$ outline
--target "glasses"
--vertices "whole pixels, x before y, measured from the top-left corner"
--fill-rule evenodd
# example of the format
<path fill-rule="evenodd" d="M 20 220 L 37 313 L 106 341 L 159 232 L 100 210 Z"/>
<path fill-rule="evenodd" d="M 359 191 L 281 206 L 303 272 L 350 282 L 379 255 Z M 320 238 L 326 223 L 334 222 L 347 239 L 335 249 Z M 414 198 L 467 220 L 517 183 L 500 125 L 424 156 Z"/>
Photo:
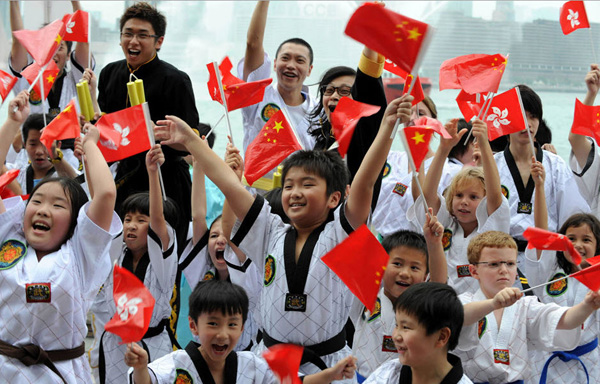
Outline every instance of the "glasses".
<path fill-rule="evenodd" d="M 346 85 L 344 85 L 337 87 L 330 85 L 326 86 L 323 86 L 321 89 L 323 93 L 323 95 L 327 96 L 331 96 L 332 95 L 337 91 L 338 95 L 342 96 L 343 97 L 347 97 L 351 95 L 351 87 Z"/>
<path fill-rule="evenodd" d="M 139 41 L 143 41 L 146 40 L 150 38 L 156 38 L 160 37 L 157 35 L 153 35 L 145 33 L 140 33 L 122 32 L 121 35 L 121 39 L 124 40 L 132 40 L 136 36 Z"/>
<path fill-rule="evenodd" d="M 507 269 L 516 269 L 517 267 L 517 263 L 512 261 L 497 261 L 493 262 L 477 262 L 472 264 L 478 265 L 480 264 L 487 265 L 490 269 L 495 270 L 499 269 L 502 264 L 506 265 Z"/>

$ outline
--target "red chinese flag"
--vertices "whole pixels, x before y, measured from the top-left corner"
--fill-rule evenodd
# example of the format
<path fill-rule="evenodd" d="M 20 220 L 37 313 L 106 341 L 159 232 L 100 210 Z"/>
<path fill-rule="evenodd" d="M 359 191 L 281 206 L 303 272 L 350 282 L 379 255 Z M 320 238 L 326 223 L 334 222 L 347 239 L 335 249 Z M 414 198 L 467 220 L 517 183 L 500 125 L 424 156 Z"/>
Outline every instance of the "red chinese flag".
<path fill-rule="evenodd" d="M 421 127 L 431 129 L 438 134 L 444 138 L 448 139 L 452 137 L 447 131 L 444 126 L 439 120 L 426 116 L 421 116 L 421 117 L 413 121 L 413 125 L 417 127 Z"/>
<path fill-rule="evenodd" d="M 488 92 L 497 92 L 503 74 L 507 63 L 507 57 L 500 54 L 491 55 L 483 54 L 471 54 L 458 57 L 444 61 L 440 67 L 439 86 L 439 90 L 450 89 L 461 89 L 470 94 Z"/>
<path fill-rule="evenodd" d="M 64 39 L 65 41 L 88 42 L 89 38 L 89 16 L 88 12 L 79 10 L 72 14 L 65 14 L 62 20 L 65 25 L 65 32 Z"/>
<path fill-rule="evenodd" d="M 434 130 L 428 127 L 416 126 L 411 126 L 403 129 L 408 147 L 416 168 L 416 171 L 418 171 L 429 150 L 429 143 Z"/>
<path fill-rule="evenodd" d="M 497 95 L 493 99 L 485 119 L 488 129 L 488 134 L 489 142 L 497 138 L 512 133 L 521 131 L 527 128 L 527 123 L 520 96 L 520 93 L 517 87 Z"/>
<path fill-rule="evenodd" d="M 351 17 L 345 29 L 345 34 L 386 57 L 407 73 L 412 73 L 414 68 L 418 68 L 421 59 L 429 43 L 432 31 L 428 24 L 402 15 L 385 8 L 381 5 L 373 3 L 365 3 L 356 10 Z"/>
<path fill-rule="evenodd" d="M 80 137 L 80 128 L 78 116 L 74 100 L 71 100 L 64 110 L 59 113 L 42 131 L 40 138 L 40 140 L 46 147 L 50 154 L 52 143 L 57 140 L 70 139 Z"/>
<path fill-rule="evenodd" d="M 42 66 L 51 61 L 59 47 L 66 31 L 65 25 L 62 20 L 55 20 L 55 21 L 38 30 L 23 30 L 13 31 L 13 35 L 29 53 L 37 64 Z"/>
<path fill-rule="evenodd" d="M 100 132 L 100 138 L 98 145 L 107 162 L 111 162 L 120 160 L 150 149 L 151 147 L 149 135 L 142 103 L 138 105 L 109 114 L 103 115 L 96 124 L 96 126 Z"/>
<path fill-rule="evenodd" d="M 415 99 L 411 102 L 413 106 L 424 100 L 425 95 L 424 94 L 419 75 L 414 83 L 414 88 L 412 91 L 414 76 L 410 74 L 405 78 L 405 82 L 402 94 L 410 93 Z"/>
<path fill-rule="evenodd" d="M 293 384 L 300 384 L 301 382 L 298 376 L 298 373 L 301 362 L 304 347 L 291 344 L 278 344 L 269 348 L 262 353 L 262 356 L 278 379 L 280 383 Z"/>
<path fill-rule="evenodd" d="M 231 74 L 232 65 L 229 58 L 225 57 L 219 66 L 219 70 L 222 78 L 221 80 L 227 104 L 228 112 L 258 103 L 263 100 L 265 88 L 272 82 L 272 79 L 266 79 L 253 82 L 245 82 Z M 209 79 L 207 86 L 212 99 L 223 104 L 220 93 L 216 74 L 212 62 L 207 65 L 209 73 Z"/>
<path fill-rule="evenodd" d="M 346 155 L 348 147 L 351 141 L 354 130 L 361 117 L 370 116 L 378 112 L 382 108 L 379 106 L 375 106 L 359 102 L 347 97 L 342 97 L 338 103 L 334 111 L 331 115 L 331 123 L 335 137 L 339 145 L 338 150 L 339 154 L 343 157 Z"/>
<path fill-rule="evenodd" d="M 533 248 L 545 250 L 565 251 L 569 253 L 574 263 L 578 265 L 581 263 L 581 257 L 577 250 L 574 247 L 571 241 L 564 235 L 533 227 L 529 227 L 523 232 L 523 236 L 528 242 L 528 248 Z"/>
<path fill-rule="evenodd" d="M 370 231 L 367 226 L 363 224 L 323 257 L 322 260 L 348 287 L 353 293 L 365 306 L 369 311 L 373 311 L 383 276 L 385 270 L 388 262 L 389 256 L 379 242 Z"/>
<path fill-rule="evenodd" d="M 247 182 L 250 186 L 257 180 L 279 164 L 284 159 L 293 152 L 302 149 L 290 125 L 280 109 L 267 122 L 257 136 L 247 148 L 245 154 L 245 170 L 244 174 Z"/>
<path fill-rule="evenodd" d="M 148 329 L 155 303 L 155 300 L 150 292 L 138 278 L 134 274 L 115 264 L 113 275 L 113 298 L 117 307 L 117 311 L 111 320 L 106 323 L 105 330 L 121 337 L 122 344 L 140 341 Z"/>
<path fill-rule="evenodd" d="M 384 69 L 402 78 L 406 78 L 408 74 L 407 72 L 403 70 L 391 61 L 390 60 L 386 58 L 386 59 L 384 63 Z"/>
<path fill-rule="evenodd" d="M 456 99 L 457 104 L 464 118 L 468 123 L 472 118 L 478 115 L 484 103 L 487 93 L 479 94 L 469 94 L 462 89 Z"/>
<path fill-rule="evenodd" d="M 586 28 L 590 28 L 590 27 L 585 9 L 584 2 L 582 1 L 567 1 L 560 9 L 560 17 L 559 19 L 563 34 L 567 35 L 578 29 Z"/>
<path fill-rule="evenodd" d="M 574 117 L 573 123 L 571 128 L 571 132 L 577 134 L 592 137 L 598 142 L 600 142 L 600 106 L 591 106 L 585 105 L 576 98 Z"/>
<path fill-rule="evenodd" d="M 585 285 L 592 291 L 597 292 L 600 288 L 600 256 L 596 256 L 586 260 L 591 266 L 574 273 L 569 276 L 575 278 L 580 282 Z"/>
<path fill-rule="evenodd" d="M 1 175 L 0 176 L 0 193 L 4 193 L 6 186 L 12 182 L 14 180 L 15 180 L 19 173 L 19 169 L 11 169 Z M 3 195 L 2 198 L 6 198 Z"/>
<path fill-rule="evenodd" d="M 46 69 L 40 79 L 44 82 L 44 94 L 42 99 L 46 99 L 58 75 L 59 71 L 57 66 L 55 62 L 51 60 L 46 68 Z M 31 85 L 38 75 L 42 67 L 34 62 L 25 68 L 21 73 L 21 74 Z M 29 97 L 33 100 L 40 100 L 41 90 L 40 81 L 39 79 L 34 85 L 32 90 L 37 95 L 32 95 Z"/>
<path fill-rule="evenodd" d="M 2 99 L 4 101 L 18 80 L 18 78 L 4 71 L 0 70 L 0 96 Z"/>

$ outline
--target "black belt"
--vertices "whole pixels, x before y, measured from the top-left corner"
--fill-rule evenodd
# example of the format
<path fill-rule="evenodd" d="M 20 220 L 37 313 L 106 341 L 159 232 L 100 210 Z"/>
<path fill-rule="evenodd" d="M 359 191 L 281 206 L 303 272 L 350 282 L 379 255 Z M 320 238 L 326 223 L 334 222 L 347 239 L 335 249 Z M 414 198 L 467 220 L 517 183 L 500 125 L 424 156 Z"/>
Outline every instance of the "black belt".
<path fill-rule="evenodd" d="M 52 362 L 71 360 L 82 356 L 85 352 L 85 343 L 83 343 L 78 347 L 70 349 L 46 351 L 40 347 L 34 344 L 29 344 L 22 346 L 15 346 L 0 340 L 0 354 L 17 359 L 25 365 L 28 366 L 42 364 L 46 366 L 56 374 L 65 383 L 67 383 L 56 367 Z"/>
<path fill-rule="evenodd" d="M 346 340 L 345 327 L 342 331 L 335 336 L 323 342 L 314 345 L 304 346 L 304 350 L 302 356 L 301 365 L 310 362 L 322 370 L 329 368 L 320 357 L 331 354 L 341 350 L 346 346 Z M 263 328 L 262 332 L 264 345 L 268 348 L 274 345 L 284 343 L 275 339 L 273 339 Z"/>
<path fill-rule="evenodd" d="M 519 239 L 518 239 L 514 237 L 513 238 L 517 245 L 518 252 L 525 252 L 526 248 L 527 248 L 528 242 L 527 240 Z"/>

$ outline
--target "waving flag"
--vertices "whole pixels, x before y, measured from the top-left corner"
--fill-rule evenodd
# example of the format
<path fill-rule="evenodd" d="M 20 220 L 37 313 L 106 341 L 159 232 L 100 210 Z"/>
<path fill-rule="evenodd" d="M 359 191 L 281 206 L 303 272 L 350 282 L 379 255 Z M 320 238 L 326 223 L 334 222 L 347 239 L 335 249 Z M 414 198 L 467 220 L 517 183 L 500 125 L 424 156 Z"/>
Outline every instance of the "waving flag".
<path fill-rule="evenodd" d="M 113 317 L 105 326 L 105 330 L 121 337 L 122 341 L 121 344 L 140 341 L 148 329 L 155 303 L 155 300 L 152 295 L 144 285 L 134 274 L 115 264 L 113 275 L 113 296 L 117 309 L 117 311 Z"/>
<path fill-rule="evenodd" d="M 582 259 L 580 255 L 573 245 L 571 241 L 564 235 L 533 227 L 529 227 L 523 232 L 523 236 L 528 242 L 528 248 L 534 248 L 544 250 L 551 250 L 567 252 L 570 254 L 573 261 L 576 265 L 580 264 Z"/>
<path fill-rule="evenodd" d="M 429 150 L 429 144 L 434 130 L 428 127 L 418 126 L 410 126 L 403 129 L 404 133 L 406 136 L 406 140 L 410 153 L 415 164 L 416 170 L 418 172 L 422 163 L 426 156 Z"/>
<path fill-rule="evenodd" d="M 272 82 L 272 79 L 267 79 L 251 82 L 246 82 L 238 78 L 231 74 L 232 64 L 229 58 L 225 57 L 219 66 L 219 72 L 221 72 L 223 88 L 227 104 L 228 111 L 231 111 L 258 103 L 263 100 L 265 88 Z M 207 86 L 212 99 L 223 104 L 216 74 L 213 63 L 209 63 L 207 66 L 209 73 L 209 79 Z"/>
<path fill-rule="evenodd" d="M 468 123 L 472 118 L 478 115 L 484 103 L 487 93 L 479 94 L 469 94 L 462 89 L 456 99 L 457 104 L 464 118 Z"/>
<path fill-rule="evenodd" d="M 36 82 L 32 90 L 34 94 L 30 95 L 30 100 L 45 100 L 47 97 L 58 75 L 59 71 L 55 62 L 51 60 L 40 79 L 44 82 L 44 93 L 43 97 L 40 97 L 41 93 L 40 80 Z M 25 68 L 20 74 L 31 84 L 35 81 L 42 67 L 34 62 Z"/>
<path fill-rule="evenodd" d="M 42 131 L 40 138 L 40 141 L 45 145 L 48 150 L 48 153 L 51 153 L 51 147 L 53 142 L 57 140 L 71 139 L 80 137 L 80 128 L 78 116 L 74 100 L 71 100 L 64 110 L 59 113 Z"/>
<path fill-rule="evenodd" d="M 98 145 L 106 161 L 111 162 L 120 160 L 148 150 L 151 148 L 149 132 L 146 123 L 146 117 L 144 113 L 143 104 L 142 104 L 109 114 L 103 115 L 96 124 L 96 126 L 100 132 L 100 138 Z"/>
<path fill-rule="evenodd" d="M 334 111 L 331 115 L 331 123 L 336 140 L 339 144 L 338 151 L 341 157 L 345 156 L 353 135 L 354 130 L 361 117 L 370 116 L 378 112 L 382 108 L 379 106 L 375 106 L 359 102 L 347 97 L 342 97 L 338 103 Z"/>
<path fill-rule="evenodd" d="M 560 9 L 560 16 L 559 20 L 563 34 L 567 35 L 578 29 L 586 28 L 590 28 L 589 22 L 583 1 L 567 1 Z"/>
<path fill-rule="evenodd" d="M 413 106 L 424 100 L 425 95 L 423 90 L 419 76 L 416 77 L 416 82 L 414 80 L 414 76 L 410 74 L 406 76 L 402 95 L 409 93 L 414 97 L 412 104 Z M 413 81 L 414 83 L 414 88 L 411 92 L 411 88 L 413 87 Z"/>
<path fill-rule="evenodd" d="M 38 65 L 43 66 L 53 59 L 53 57 L 58 49 L 65 34 L 66 28 L 62 20 L 57 20 L 38 30 L 23 30 L 13 31 L 13 35 L 29 53 Z"/>
<path fill-rule="evenodd" d="M 3 101 L 5 101 L 8 95 L 18 80 L 18 78 L 4 71 L 0 70 L 0 97 L 1 97 Z"/>
<path fill-rule="evenodd" d="M 403 70 L 395 64 L 390 60 L 386 58 L 384 64 L 384 69 L 402 78 L 406 78 L 408 74 L 407 72 Z"/>
<path fill-rule="evenodd" d="M 329 252 L 321 259 L 346 285 L 371 313 L 374 307 L 389 257 L 384 249 L 365 224 L 363 224 Z"/>
<path fill-rule="evenodd" d="M 438 134 L 444 138 L 448 139 L 452 137 L 447 131 L 444 126 L 439 120 L 426 116 L 422 116 L 412 122 L 415 127 L 419 127 L 431 129 Z"/>
<path fill-rule="evenodd" d="M 0 193 L 4 192 L 5 188 L 14 180 L 16 179 L 19 173 L 19 169 L 11 169 L 1 175 L 0 176 Z"/>
<path fill-rule="evenodd" d="M 278 344 L 269 348 L 262 353 L 264 359 L 278 379 L 280 383 L 293 384 L 302 384 L 298 374 L 304 348 L 301 346 L 290 344 Z"/>
<path fill-rule="evenodd" d="M 571 129 L 573 133 L 586 136 L 593 137 L 597 143 L 600 143 L 600 106 L 589 106 L 582 103 L 576 98 L 574 117 Z"/>
<path fill-rule="evenodd" d="M 591 291 L 597 292 L 600 288 L 600 256 L 596 256 L 586 260 L 591 266 L 570 275 L 570 276 L 575 278 L 583 284 L 587 286 Z"/>
<path fill-rule="evenodd" d="M 412 73 L 414 68 L 418 68 L 432 34 L 432 30 L 428 24 L 402 15 L 389 10 L 378 4 L 372 3 L 364 3 L 352 15 L 345 29 L 345 34 L 384 56 L 395 64 L 398 68 L 407 73 Z"/>
<path fill-rule="evenodd" d="M 65 25 L 65 32 L 64 39 L 65 41 L 88 42 L 89 38 L 89 16 L 88 12 L 79 10 L 72 14 L 65 14 L 62 20 Z"/>
<path fill-rule="evenodd" d="M 483 54 L 471 54 L 458 57 L 444 61 L 440 67 L 439 86 L 439 90 L 450 89 L 461 89 L 470 94 L 486 92 L 497 92 L 501 79 L 506 67 L 507 61 L 507 57 L 500 54 L 491 55 Z"/>
<path fill-rule="evenodd" d="M 248 147 L 245 153 L 245 169 L 244 174 L 247 182 L 250 186 L 257 180 L 275 167 L 290 154 L 301 149 L 301 147 L 290 125 L 280 109 L 269 119 L 260 132 Z"/>
<path fill-rule="evenodd" d="M 498 137 L 517 132 L 527 129 L 527 123 L 520 96 L 517 86 L 503 93 L 496 95 L 492 101 L 485 121 L 488 127 L 488 137 L 490 141 L 494 140 Z"/>

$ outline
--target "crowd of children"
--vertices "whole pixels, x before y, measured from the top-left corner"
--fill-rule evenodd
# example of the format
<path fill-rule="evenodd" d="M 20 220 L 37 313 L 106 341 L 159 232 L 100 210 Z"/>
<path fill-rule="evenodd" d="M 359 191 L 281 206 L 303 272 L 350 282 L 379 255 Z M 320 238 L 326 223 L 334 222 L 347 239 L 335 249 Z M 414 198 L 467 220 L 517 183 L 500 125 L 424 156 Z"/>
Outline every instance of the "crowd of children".
<path fill-rule="evenodd" d="M 130 158 L 127 192 L 136 190 L 131 174 L 144 178 L 148 190 L 125 195 L 98 148 L 99 131 L 87 122 L 70 150 L 55 142 L 50 151 L 39 141 L 43 115 L 30 112 L 31 95 L 23 89 L 9 104 L 8 115 L 0 129 L 0 163 L 22 170 L 18 185 L 12 185 L 18 196 L 0 201 L 0 316 L 4 325 L 0 331 L 0 381 L 19 383 L 275 383 L 279 379 L 260 356 L 266 349 L 281 343 L 304 346 L 298 374 L 306 383 L 587 383 L 600 381 L 598 341 L 600 294 L 569 277 L 525 293 L 520 289 L 549 282 L 590 266 L 586 260 L 600 253 L 600 222 L 597 216 L 600 173 L 594 139 L 573 134 L 569 136 L 573 151 L 569 164 L 530 140 L 544 124 L 541 100 L 531 88 L 519 84 L 529 129 L 509 135 L 507 146 L 495 154 L 484 121 L 451 119 L 444 127 L 449 132 L 415 177 L 406 155 L 390 152 L 395 124 L 410 124 L 420 113 L 436 117 L 435 105 L 428 97 L 415 108 L 408 93 L 386 104 L 380 77 L 385 58 L 365 47 L 357 70 L 334 66 L 322 79 L 316 101 L 302 84 L 312 71 L 313 51 L 308 43 L 298 38 L 284 41 L 275 54 L 276 84 L 269 86 L 262 103 L 244 109 L 244 150 L 267 120 L 264 108 L 283 109 L 290 115 L 306 147 L 282 161 L 281 186 L 264 195 L 242 184 L 244 164 L 241 152 L 230 143 L 222 160 L 195 125 L 196 107 L 180 115 L 165 106 L 153 128 L 157 143 L 146 152 L 143 166 Z M 321 259 L 365 222 L 382 237 L 382 245 L 389 256 L 374 309 L 369 312 L 344 283 Z M 129 8 L 121 20 L 121 44 L 127 59 L 110 67 L 118 72 L 122 63 L 131 71 L 178 71 L 155 56 L 164 40 L 165 17 L 153 7 L 142 2 Z M 136 274 L 156 300 L 147 332 L 138 343 L 126 343 L 103 328 L 118 309 L 114 301 L 111 266 L 118 265 Z M 334 147 L 330 117 L 342 95 L 382 106 L 381 112 L 359 123 L 345 162 Z M 269 3 L 258 2 L 249 27 L 246 56 L 239 64 L 240 76 L 250 81 L 270 77 L 271 60 L 262 47 Z M 584 261 L 578 266 L 568 252 L 527 249 L 523 231 L 530 226 L 560 232 L 572 242 Z M 193 171 L 191 187 L 184 181 L 174 200 L 162 193 L 159 172 L 166 160 L 177 164 L 188 153 Z M 79 68 L 78 76 L 88 78 L 96 107 L 121 108 L 107 94 L 118 93 L 113 87 L 118 76 L 103 71 L 103 98 L 97 106 L 94 71 Z M 594 64 L 585 78 L 588 90 L 584 104 L 592 105 L 600 87 L 600 68 Z M 15 137 L 21 137 L 29 162 L 6 162 Z M 87 356 L 84 346 L 87 313 L 91 313 L 95 340 Z M 173 301 L 180 296 L 182 278 L 192 291 L 184 313 Z M 223 204 L 207 207 L 209 183 L 226 197 Z M 174 319 L 189 326 L 192 338 L 174 334 Z M 165 96 L 150 88 L 150 109 Z M 15 50 L 11 69 L 26 59 Z M 474 139 L 461 145 L 468 130 Z M 412 183 L 423 182 L 422 195 Z M 175 78 L 190 81 L 182 71 Z"/>

